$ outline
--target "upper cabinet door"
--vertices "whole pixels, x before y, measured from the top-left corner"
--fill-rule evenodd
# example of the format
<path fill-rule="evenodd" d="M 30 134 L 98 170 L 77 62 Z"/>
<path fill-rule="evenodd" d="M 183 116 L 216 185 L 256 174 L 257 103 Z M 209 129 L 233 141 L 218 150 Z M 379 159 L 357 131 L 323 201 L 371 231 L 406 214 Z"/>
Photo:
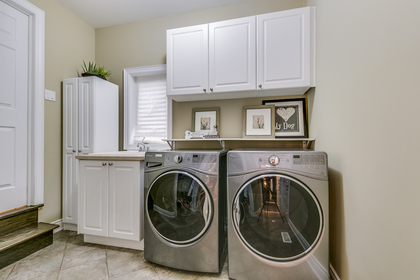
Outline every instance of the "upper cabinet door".
<path fill-rule="evenodd" d="M 314 57 L 313 53 L 314 37 L 314 7 L 306 7 L 297 9 L 265 14 L 257 16 L 257 33 L 258 39 L 257 50 L 257 82 L 260 89 L 311 87 L 314 86 Z"/>
<path fill-rule="evenodd" d="M 167 95 L 186 94 L 203 93 L 207 92 L 208 86 L 208 24 L 168 30 L 167 33 Z"/>
<path fill-rule="evenodd" d="M 255 16 L 242 18 L 212 23 L 209 24 L 209 89 L 211 92 L 250 90 L 256 89 L 256 29 Z"/>

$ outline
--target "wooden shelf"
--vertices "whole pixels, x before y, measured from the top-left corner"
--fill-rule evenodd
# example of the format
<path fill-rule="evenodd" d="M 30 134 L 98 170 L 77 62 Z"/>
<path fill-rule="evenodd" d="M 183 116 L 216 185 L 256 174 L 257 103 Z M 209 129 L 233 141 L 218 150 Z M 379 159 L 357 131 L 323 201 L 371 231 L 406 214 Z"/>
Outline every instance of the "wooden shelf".
<path fill-rule="evenodd" d="M 176 142 L 198 142 L 202 141 L 203 142 L 219 142 L 222 149 L 226 149 L 226 142 L 231 141 L 244 141 L 253 142 L 257 141 L 258 142 L 262 141 L 267 142 L 273 141 L 274 142 L 302 142 L 302 148 L 305 149 L 309 148 L 311 144 L 315 141 L 315 138 L 210 138 L 206 139 L 163 139 L 163 141 L 166 141 L 173 151 L 175 148 Z"/>

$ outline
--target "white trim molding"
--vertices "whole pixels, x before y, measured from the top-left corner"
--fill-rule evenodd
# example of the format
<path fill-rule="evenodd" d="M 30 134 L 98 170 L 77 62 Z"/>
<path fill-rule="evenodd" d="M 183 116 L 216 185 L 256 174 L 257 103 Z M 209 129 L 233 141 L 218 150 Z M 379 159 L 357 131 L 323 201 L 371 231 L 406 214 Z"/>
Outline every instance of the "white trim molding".
<path fill-rule="evenodd" d="M 20 11 L 28 16 L 29 24 L 29 51 L 28 100 L 28 176 L 27 205 L 38 205 L 44 203 L 44 93 L 45 41 L 45 12 L 29 2 L 25 0 L 0 0 Z"/>
<path fill-rule="evenodd" d="M 60 219 L 58 220 L 53 222 L 50 224 L 57 225 L 58 225 L 58 228 L 56 228 L 53 230 L 53 234 L 54 234 L 58 232 L 63 230 L 63 226 L 62 219 Z"/>
<path fill-rule="evenodd" d="M 333 280 L 341 280 L 337 273 L 333 267 L 331 263 L 330 264 L 330 278 Z"/>
<path fill-rule="evenodd" d="M 143 76 L 161 74 L 166 74 L 166 65 L 162 64 L 163 65 L 156 65 L 141 67 L 125 68 L 123 72 L 124 78 L 124 117 L 123 150 L 134 150 L 138 149 L 136 143 L 134 139 L 134 135 L 136 128 L 136 118 L 138 102 L 138 85 L 135 79 Z M 172 100 L 168 98 L 167 108 L 168 112 L 168 120 L 167 127 L 168 131 L 167 136 L 172 135 L 172 123 L 171 119 L 172 113 Z M 165 145 L 166 149 L 168 147 Z"/>

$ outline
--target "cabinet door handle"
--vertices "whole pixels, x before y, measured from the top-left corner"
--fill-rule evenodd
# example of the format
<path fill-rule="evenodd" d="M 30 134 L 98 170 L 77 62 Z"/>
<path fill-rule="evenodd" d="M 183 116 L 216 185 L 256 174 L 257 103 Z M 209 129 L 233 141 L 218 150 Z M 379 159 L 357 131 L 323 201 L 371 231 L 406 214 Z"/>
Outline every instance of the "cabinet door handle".
<path fill-rule="evenodd" d="M 110 161 L 109 166 L 113 166 L 113 163 L 111 162 Z"/>
<path fill-rule="evenodd" d="M 73 153 L 77 152 L 75 151 L 77 150 L 72 150 Z"/>
<path fill-rule="evenodd" d="M 83 152 L 81 151 L 83 150 L 78 150 L 79 153 Z"/>
<path fill-rule="evenodd" d="M 259 88 L 262 88 L 262 84 L 259 84 Z"/>
<path fill-rule="evenodd" d="M 106 166 L 107 164 L 108 163 L 104 162 L 103 161 L 102 166 Z"/>
<path fill-rule="evenodd" d="M 203 89 L 203 92 L 206 92 L 206 89 Z"/>
<path fill-rule="evenodd" d="M 213 92 L 213 88 L 210 88 L 210 91 Z"/>

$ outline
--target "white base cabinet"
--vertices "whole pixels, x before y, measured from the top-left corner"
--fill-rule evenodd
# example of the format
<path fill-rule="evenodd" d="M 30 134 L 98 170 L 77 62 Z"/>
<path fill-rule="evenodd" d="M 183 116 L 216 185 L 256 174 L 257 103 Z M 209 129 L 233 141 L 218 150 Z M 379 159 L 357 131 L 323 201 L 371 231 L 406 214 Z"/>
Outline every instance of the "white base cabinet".
<path fill-rule="evenodd" d="M 77 166 L 78 162 L 76 156 L 102 152 L 114 151 L 118 151 L 118 86 L 102 79 L 95 77 L 83 77 L 79 78 L 71 78 L 63 80 L 63 184 L 63 228 L 67 230 L 77 230 L 78 219 L 77 208 L 78 203 L 77 198 Z"/>
<path fill-rule="evenodd" d="M 139 242 L 143 238 L 141 228 L 143 215 L 142 210 L 143 201 L 141 193 L 143 181 L 141 169 L 143 162 L 137 161 L 113 161 L 91 160 L 80 160 L 79 165 L 79 218 L 78 233 L 84 234 L 90 236 L 107 237 L 115 239 L 114 243 L 118 244 L 118 239 L 135 241 Z"/>

